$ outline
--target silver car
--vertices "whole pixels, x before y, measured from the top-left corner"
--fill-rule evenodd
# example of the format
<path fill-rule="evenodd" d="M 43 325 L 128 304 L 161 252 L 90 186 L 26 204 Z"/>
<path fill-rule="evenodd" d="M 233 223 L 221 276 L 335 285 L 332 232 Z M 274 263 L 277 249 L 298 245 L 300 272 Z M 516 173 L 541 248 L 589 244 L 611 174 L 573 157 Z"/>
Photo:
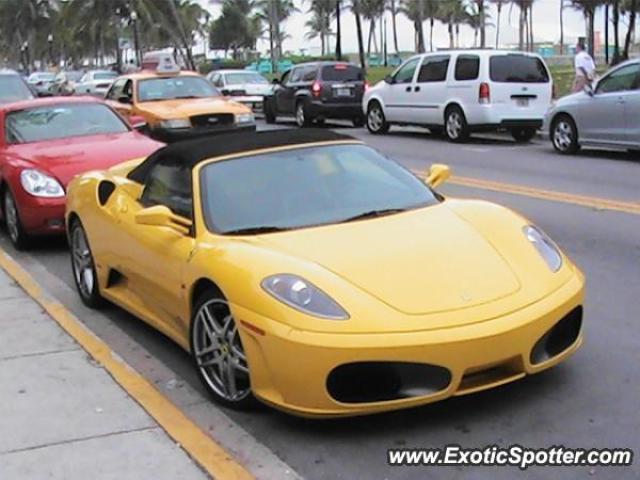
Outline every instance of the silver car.
<path fill-rule="evenodd" d="M 640 150 L 640 59 L 634 59 L 616 66 L 591 86 L 585 87 L 584 91 L 572 94 L 558 100 L 546 114 L 545 123 L 548 129 L 551 141 L 556 151 L 565 154 L 576 153 L 581 146 L 589 146 L 633 150 Z"/>

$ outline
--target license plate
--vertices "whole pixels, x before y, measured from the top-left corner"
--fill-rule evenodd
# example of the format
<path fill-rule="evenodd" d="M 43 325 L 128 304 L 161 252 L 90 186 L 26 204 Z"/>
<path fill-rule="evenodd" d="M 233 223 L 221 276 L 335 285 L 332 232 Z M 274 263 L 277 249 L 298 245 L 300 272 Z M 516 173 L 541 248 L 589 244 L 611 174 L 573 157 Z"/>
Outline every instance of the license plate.
<path fill-rule="evenodd" d="M 516 105 L 520 107 L 528 107 L 529 105 L 529 99 L 527 98 L 520 98 L 516 99 Z"/>
<path fill-rule="evenodd" d="M 341 97 L 351 96 L 351 89 L 347 88 L 339 88 L 337 89 L 336 90 L 336 96 Z"/>

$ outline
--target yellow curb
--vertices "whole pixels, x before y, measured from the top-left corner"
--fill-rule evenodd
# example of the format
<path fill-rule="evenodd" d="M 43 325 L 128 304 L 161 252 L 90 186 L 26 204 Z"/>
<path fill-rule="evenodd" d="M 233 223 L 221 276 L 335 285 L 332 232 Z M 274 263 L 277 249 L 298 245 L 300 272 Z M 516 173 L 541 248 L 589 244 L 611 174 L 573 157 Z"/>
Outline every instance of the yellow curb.
<path fill-rule="evenodd" d="M 72 337 L 81 345 L 83 349 L 97 361 L 131 397 L 135 399 L 150 416 L 163 428 L 165 432 L 187 452 L 199 466 L 214 478 L 243 480 L 255 477 L 229 453 L 188 418 L 169 400 L 141 375 L 134 370 L 114 353 L 109 346 L 97 337 L 60 303 L 49 299 L 37 282 L 14 260 L 0 248 L 0 266 Z"/>
<path fill-rule="evenodd" d="M 596 209 L 603 210 L 617 211 L 631 214 L 640 215 L 640 203 L 580 195 L 519 185 L 492 181 L 454 175 L 446 182 L 455 185 L 525 196 L 539 199 L 573 204 Z M 424 173 L 420 172 L 414 171 L 419 177 L 424 178 Z"/>

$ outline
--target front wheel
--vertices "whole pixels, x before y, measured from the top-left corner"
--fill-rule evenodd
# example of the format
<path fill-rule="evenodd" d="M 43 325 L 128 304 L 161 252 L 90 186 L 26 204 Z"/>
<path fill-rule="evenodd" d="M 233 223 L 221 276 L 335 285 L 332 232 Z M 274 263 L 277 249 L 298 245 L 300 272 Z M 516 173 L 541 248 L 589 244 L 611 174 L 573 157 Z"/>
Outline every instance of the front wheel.
<path fill-rule="evenodd" d="M 532 140 L 535 136 L 538 131 L 534 128 L 512 128 L 511 131 L 512 136 L 516 142 L 521 143 L 526 143 Z"/>
<path fill-rule="evenodd" d="M 199 297 L 196 302 L 191 324 L 191 355 L 201 380 L 216 402 L 224 406 L 240 410 L 246 410 L 254 407 L 257 403 L 251 389 L 249 367 L 236 322 L 230 310 L 228 302 L 220 292 L 212 288 Z"/>
<path fill-rule="evenodd" d="M 577 152 L 579 148 L 578 139 L 578 133 L 574 121 L 567 115 L 560 115 L 554 119 L 551 130 L 551 140 L 555 150 L 563 154 L 572 154 Z"/>
<path fill-rule="evenodd" d="M 297 126 L 301 128 L 310 126 L 313 120 L 309 116 L 304 101 L 300 101 L 296 104 L 295 117 Z"/>
<path fill-rule="evenodd" d="M 445 114 L 445 132 L 447 137 L 451 142 L 460 143 L 467 141 L 470 135 L 470 131 L 464 114 L 460 107 L 454 106 L 448 109 Z"/>
<path fill-rule="evenodd" d="M 100 294 L 95 264 L 85 231 L 80 221 L 76 219 L 72 221 L 69 233 L 71 255 L 72 271 L 77 290 L 83 303 L 90 308 L 98 308 L 104 304 L 104 300 Z"/>
<path fill-rule="evenodd" d="M 8 186 L 7 186 L 4 193 L 4 199 L 3 208 L 6 226 L 11 242 L 17 250 L 26 250 L 30 245 L 30 241 L 31 239 L 25 231 L 23 227 L 15 200 Z"/>
<path fill-rule="evenodd" d="M 389 131 L 390 126 L 385 117 L 384 112 L 381 106 L 378 102 L 372 102 L 369 106 L 367 111 L 366 124 L 367 128 L 371 134 L 381 134 L 385 133 Z"/>

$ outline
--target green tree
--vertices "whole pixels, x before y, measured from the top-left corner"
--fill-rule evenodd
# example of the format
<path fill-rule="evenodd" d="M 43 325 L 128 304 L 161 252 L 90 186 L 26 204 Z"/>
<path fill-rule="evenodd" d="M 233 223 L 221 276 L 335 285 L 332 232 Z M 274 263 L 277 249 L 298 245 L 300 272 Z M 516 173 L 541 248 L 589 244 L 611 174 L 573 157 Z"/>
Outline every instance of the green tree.
<path fill-rule="evenodd" d="M 602 0 L 571 0 L 571 3 L 574 8 L 582 12 L 585 18 L 587 25 L 587 40 L 589 52 L 591 56 L 594 56 L 594 44 L 595 32 L 594 21 L 597 8 L 602 5 Z"/>
<path fill-rule="evenodd" d="M 319 38 L 321 42 L 321 53 L 324 57 L 328 52 L 327 46 L 328 40 L 332 33 L 331 28 L 331 24 L 332 18 L 335 12 L 335 3 L 328 0 L 312 0 L 310 7 L 307 12 L 311 14 L 311 18 L 304 24 L 308 30 L 304 37 L 307 39 Z"/>

